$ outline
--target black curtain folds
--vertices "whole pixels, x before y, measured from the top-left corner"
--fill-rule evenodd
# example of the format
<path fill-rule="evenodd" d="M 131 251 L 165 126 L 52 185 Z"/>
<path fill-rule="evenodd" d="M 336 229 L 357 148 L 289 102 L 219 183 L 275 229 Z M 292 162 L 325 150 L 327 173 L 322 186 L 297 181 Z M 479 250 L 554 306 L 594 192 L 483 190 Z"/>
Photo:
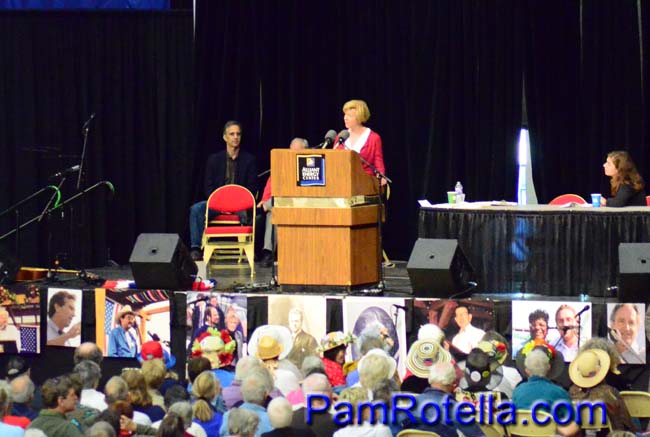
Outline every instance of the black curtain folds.
<path fill-rule="evenodd" d="M 190 193 L 186 181 L 191 180 L 192 168 L 190 135 L 193 124 L 193 57 L 191 12 L 77 12 L 2 12 L 0 19 L 3 36 L 0 42 L 0 152 L 1 210 L 49 183 L 47 176 L 79 162 L 82 148 L 81 124 L 93 113 L 97 115 L 90 126 L 83 188 L 102 180 L 111 181 L 115 188 L 114 196 L 103 186 L 41 224 L 31 226 L 21 233 L 20 256 L 25 263 L 47 265 L 58 253 L 68 267 L 104 266 L 109 256 L 121 262 L 127 260 L 139 232 L 182 232 L 186 227 L 186 211 Z M 47 200 L 47 195 L 21 211 L 23 220 L 41 211 Z M 64 200 L 76 192 L 76 174 L 63 184 Z M 16 223 L 12 216 L 0 220 L 2 234 Z"/>
<path fill-rule="evenodd" d="M 614 2 L 560 1 L 529 2 L 526 16 L 529 31 L 526 55 L 526 95 L 532 146 L 533 175 L 540 202 L 548 202 L 555 196 L 566 193 L 576 193 L 588 199 L 590 193 L 599 192 L 609 195 L 609 185 L 601 167 L 608 151 L 620 149 L 629 150 L 643 175 L 648 170 L 645 140 L 645 98 L 643 87 L 640 22 L 647 29 L 647 21 L 640 21 L 638 4 L 647 5 L 646 1 Z M 644 72 L 647 81 L 647 68 Z"/>
<path fill-rule="evenodd" d="M 221 127 L 230 117 L 244 121 L 244 147 L 257 153 L 260 169 L 268 168 L 271 148 L 287 147 L 292 137 L 299 136 L 318 144 L 328 129 L 343 129 L 342 108 L 345 101 L 356 97 L 367 101 L 372 115 L 367 125 L 382 136 L 387 173 L 393 180 L 384 240 L 388 254 L 401 260 L 408 256 L 417 232 L 417 199 L 426 197 L 436 202 L 446 200 L 446 193 L 459 179 L 465 185 L 468 200 L 514 198 L 516 189 L 515 143 L 520 128 L 523 67 L 520 32 L 522 9 L 517 1 L 502 0 L 490 5 L 467 0 L 455 2 L 417 1 L 402 3 L 380 1 L 360 2 L 306 2 L 295 1 L 246 3 L 225 1 L 200 2 L 197 14 L 197 131 L 198 135 L 197 172 L 209 152 L 222 148 Z M 194 194 L 200 198 L 200 181 L 195 181 Z"/>
<path fill-rule="evenodd" d="M 109 179 L 117 190 L 112 198 L 102 189 L 70 211 L 81 225 L 41 224 L 22 234 L 23 258 L 42 262 L 63 243 L 47 242 L 47 229 L 63 226 L 73 238 L 81 265 L 101 265 L 109 256 L 124 263 L 139 232 L 176 232 L 187 236 L 188 207 L 203 196 L 201 189 L 205 158 L 210 153 L 223 148 L 222 127 L 228 119 L 238 119 L 244 126 L 243 147 L 258 157 L 260 172 L 269 166 L 271 148 L 287 146 L 296 135 L 318 144 L 328 129 L 343 129 L 341 106 L 352 97 L 367 100 L 372 116 L 367 124 L 382 136 L 388 175 L 394 180 L 383 241 L 390 257 L 406 259 L 417 233 L 417 199 L 443 202 L 457 180 L 463 182 L 468 200 L 516 199 L 516 144 L 522 120 L 522 101 L 524 92 L 532 143 L 533 177 L 541 203 L 560 193 L 572 192 L 586 196 L 595 191 L 607 192 L 607 181 L 601 167 L 606 152 L 615 148 L 629 148 L 643 174 L 648 170 L 646 120 L 648 69 L 650 0 L 620 1 L 418 0 L 406 2 L 372 1 L 202 1 L 197 2 L 195 30 L 192 12 L 5 12 L 0 15 L 0 65 L 0 210 L 46 184 L 49 174 L 77 163 L 81 148 L 80 127 L 92 112 L 97 113 L 89 137 L 86 185 Z M 0 218 L 0 232 L 12 228 L 14 217 Z M 23 211 L 23 218 L 38 212 L 44 201 Z M 70 179 L 65 188 L 68 196 L 73 192 Z"/>

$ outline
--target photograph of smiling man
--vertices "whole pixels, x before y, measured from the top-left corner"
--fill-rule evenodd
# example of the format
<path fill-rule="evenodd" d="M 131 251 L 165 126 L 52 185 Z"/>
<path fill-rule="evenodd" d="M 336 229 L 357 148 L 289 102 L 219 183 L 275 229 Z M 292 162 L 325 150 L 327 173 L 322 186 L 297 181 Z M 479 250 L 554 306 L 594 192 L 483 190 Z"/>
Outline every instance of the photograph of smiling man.
<path fill-rule="evenodd" d="M 77 289 L 48 288 L 47 326 L 47 346 L 57 346 L 76 347 L 80 345 L 81 335 L 82 291 Z"/>

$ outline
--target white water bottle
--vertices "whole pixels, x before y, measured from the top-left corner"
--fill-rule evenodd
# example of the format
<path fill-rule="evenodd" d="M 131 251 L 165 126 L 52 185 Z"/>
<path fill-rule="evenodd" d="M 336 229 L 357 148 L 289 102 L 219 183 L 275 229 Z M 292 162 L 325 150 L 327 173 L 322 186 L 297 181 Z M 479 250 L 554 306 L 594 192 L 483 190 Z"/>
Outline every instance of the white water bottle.
<path fill-rule="evenodd" d="M 457 181 L 456 185 L 455 186 L 455 193 L 456 203 L 463 203 L 464 201 L 463 187 L 460 181 Z"/>

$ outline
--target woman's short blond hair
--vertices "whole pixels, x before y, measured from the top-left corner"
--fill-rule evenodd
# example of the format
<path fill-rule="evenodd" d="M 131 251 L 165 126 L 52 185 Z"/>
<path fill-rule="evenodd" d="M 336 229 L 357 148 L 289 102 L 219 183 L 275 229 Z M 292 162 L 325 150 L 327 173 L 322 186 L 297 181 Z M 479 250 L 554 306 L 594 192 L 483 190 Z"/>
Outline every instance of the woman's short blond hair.
<path fill-rule="evenodd" d="M 148 388 L 155 389 L 159 389 L 163 382 L 167 373 L 165 365 L 162 359 L 153 359 L 142 362 L 141 368 L 144 378 Z"/>
<path fill-rule="evenodd" d="M 344 114 L 349 110 L 356 109 L 356 116 L 357 120 L 361 123 L 366 123 L 369 119 L 371 114 L 370 113 L 368 106 L 365 101 L 361 100 L 350 100 L 344 104 L 342 110 Z"/>

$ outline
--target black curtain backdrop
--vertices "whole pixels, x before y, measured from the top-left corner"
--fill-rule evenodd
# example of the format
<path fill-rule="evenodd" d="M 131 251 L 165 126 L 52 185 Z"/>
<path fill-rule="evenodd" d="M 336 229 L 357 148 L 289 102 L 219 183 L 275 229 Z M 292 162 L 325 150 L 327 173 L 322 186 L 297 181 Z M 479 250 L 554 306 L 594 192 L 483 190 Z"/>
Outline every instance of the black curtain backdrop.
<path fill-rule="evenodd" d="M 561 1 L 529 2 L 526 16 L 529 32 L 526 53 L 526 95 L 532 146 L 533 175 L 540 202 L 548 202 L 555 196 L 566 193 L 576 193 L 588 199 L 590 193 L 601 192 L 609 196 L 609 179 L 604 176 L 602 166 L 608 151 L 620 149 L 629 150 L 642 174 L 649 178 L 647 161 L 648 157 L 645 133 L 645 98 L 642 83 L 639 19 L 636 1 L 614 2 Z M 646 19 L 648 2 L 639 2 Z M 644 71 L 646 84 L 648 76 L 646 67 Z M 646 38 L 644 53 L 649 49 Z M 647 20 L 641 22 L 649 29 Z"/>
<path fill-rule="evenodd" d="M 441 2 L 419 1 L 400 3 L 381 1 L 356 2 L 334 1 L 271 1 L 259 2 L 205 1 L 198 4 L 196 36 L 197 46 L 197 175 L 203 170 L 204 156 L 224 146 L 220 133 L 224 121 L 235 117 L 244 123 L 243 146 L 257 155 L 260 169 L 268 168 L 271 148 L 287 147 L 293 136 L 305 137 L 312 143 L 319 143 L 327 129 L 343 129 L 341 106 L 350 98 L 366 99 L 372 114 L 368 125 L 382 136 L 387 173 L 394 180 L 385 231 L 385 247 L 390 256 L 403 260 L 409 255 L 417 230 L 417 199 L 427 197 L 436 202 L 444 201 L 458 179 L 464 184 L 468 200 L 514 198 L 516 189 L 515 143 L 520 128 L 523 67 L 520 30 L 522 8 L 517 0 L 487 3 L 468 1 Z M 200 199 L 200 179 L 194 178 L 195 199 Z"/>
<path fill-rule="evenodd" d="M 91 113 L 97 113 L 89 138 L 85 187 L 99 180 L 111 180 L 117 189 L 112 199 L 102 187 L 50 225 L 61 241 L 51 240 L 49 253 L 71 244 L 82 265 L 103 265 L 111 248 L 111 258 L 125 263 L 139 232 L 177 232 L 187 237 L 188 206 L 200 198 L 205 157 L 222 146 L 221 129 L 227 119 L 237 118 L 244 124 L 244 147 L 258 157 L 260 170 L 268 168 L 270 149 L 287 146 L 293 136 L 302 136 L 317 144 L 328 129 L 343 129 L 341 106 L 350 98 L 366 99 L 373 114 L 368 125 L 382 135 L 388 174 L 394 181 L 385 232 L 385 246 L 391 258 L 407 259 L 417 232 L 417 199 L 426 197 L 434 203 L 445 201 L 445 193 L 460 179 L 470 200 L 516 199 L 516 142 L 522 118 L 522 92 L 524 88 L 532 139 L 534 180 L 541 203 L 565 191 L 581 194 L 608 190 L 601 166 L 606 152 L 615 148 L 629 148 L 643 173 L 648 170 L 646 122 L 648 67 L 650 9 L 648 1 L 526 1 L 418 0 L 402 3 L 383 1 L 246 1 L 198 1 L 196 31 L 193 35 L 192 12 L 7 12 L 0 14 L 0 27 L 5 31 L 0 46 L 0 210 L 45 185 L 50 174 L 78 162 L 82 141 L 79 128 Z M 29 261 L 47 261 L 47 222 L 22 233 L 21 257 Z M 47 198 L 21 211 L 25 219 L 39 212 Z M 13 216 L 0 219 L 2 234 L 14 224 Z M 70 239 L 70 215 L 79 223 Z M 70 194 L 73 181 L 68 179 L 65 189 Z"/>
<path fill-rule="evenodd" d="M 31 226 L 21 233 L 20 255 L 24 263 L 46 265 L 48 257 L 64 251 L 72 256 L 65 264 L 72 267 L 105 265 L 109 255 L 119 262 L 126 262 L 139 232 L 183 232 L 187 226 L 186 211 L 191 191 L 188 184 L 192 172 L 193 78 L 192 12 L 51 12 L 7 12 L 0 14 L 0 28 L 4 30 L 0 43 L 0 122 L 0 211 L 48 183 L 47 176 L 79 162 L 82 148 L 81 126 L 91 113 L 95 113 L 88 140 L 84 188 L 102 180 L 112 181 L 116 189 L 112 197 L 106 188 L 100 188 L 65 210 L 49 222 Z M 47 194 L 20 212 L 25 220 L 41 211 L 47 200 Z M 75 174 L 64 183 L 64 199 L 75 192 L 76 179 Z M 16 222 L 12 216 L 0 219 L 2 234 Z M 47 228 L 52 229 L 53 241 L 47 245 Z M 5 240 L 11 247 L 14 240 Z"/>

